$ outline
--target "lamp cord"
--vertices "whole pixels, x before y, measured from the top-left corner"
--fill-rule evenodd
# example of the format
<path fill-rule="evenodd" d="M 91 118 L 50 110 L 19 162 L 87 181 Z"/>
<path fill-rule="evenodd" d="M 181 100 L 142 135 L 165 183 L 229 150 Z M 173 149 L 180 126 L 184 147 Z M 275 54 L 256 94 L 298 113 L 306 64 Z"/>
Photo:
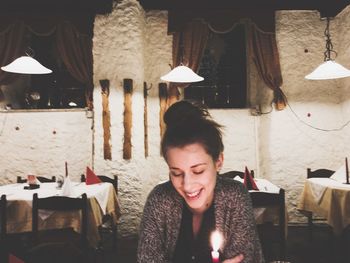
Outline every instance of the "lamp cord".
<path fill-rule="evenodd" d="M 184 51 L 183 36 L 183 32 L 181 29 L 179 36 L 179 47 L 180 57 L 180 61 L 179 65 L 185 65 L 183 64 L 184 60 Z"/>
<path fill-rule="evenodd" d="M 301 119 L 298 115 L 293 109 L 289 103 L 287 98 L 285 94 L 283 95 L 286 104 L 294 116 L 295 116 L 298 121 L 307 126 L 311 128 L 316 130 L 328 132 L 339 131 L 343 130 L 344 128 L 350 124 L 350 120 L 347 121 L 339 127 L 338 128 L 328 129 L 316 127 L 312 125 Z M 267 112 L 260 112 L 260 115 L 266 114 L 270 114 L 272 112 L 273 108 L 272 103 L 271 104 L 271 110 Z"/>
<path fill-rule="evenodd" d="M 328 129 L 316 127 L 308 123 L 300 118 L 292 108 L 289 103 L 286 97 L 287 96 L 283 96 L 285 97 L 285 101 L 288 106 L 290 110 L 297 119 L 298 120 L 305 125 L 316 130 L 328 132 L 335 131 L 339 131 L 343 129 L 347 126 L 349 125 L 350 121 L 350 120 L 349 120 L 339 127 L 338 128 Z"/>

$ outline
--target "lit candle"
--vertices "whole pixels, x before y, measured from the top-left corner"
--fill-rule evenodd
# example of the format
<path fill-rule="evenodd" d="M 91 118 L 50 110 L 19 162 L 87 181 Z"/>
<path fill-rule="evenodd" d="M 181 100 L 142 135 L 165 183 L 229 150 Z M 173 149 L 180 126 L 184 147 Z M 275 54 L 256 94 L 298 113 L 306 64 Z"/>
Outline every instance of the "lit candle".
<path fill-rule="evenodd" d="M 222 238 L 220 233 L 218 231 L 214 231 L 212 234 L 211 238 L 212 246 L 213 249 L 211 253 L 212 258 L 212 262 L 215 263 L 219 263 L 219 253 L 218 251 L 220 247 L 222 242 Z"/>
<path fill-rule="evenodd" d="M 346 170 L 346 184 L 349 184 L 349 175 L 348 160 L 346 156 L 345 160 Z"/>
<path fill-rule="evenodd" d="M 65 177 L 69 176 L 68 175 L 68 171 L 67 162 L 65 162 Z"/>

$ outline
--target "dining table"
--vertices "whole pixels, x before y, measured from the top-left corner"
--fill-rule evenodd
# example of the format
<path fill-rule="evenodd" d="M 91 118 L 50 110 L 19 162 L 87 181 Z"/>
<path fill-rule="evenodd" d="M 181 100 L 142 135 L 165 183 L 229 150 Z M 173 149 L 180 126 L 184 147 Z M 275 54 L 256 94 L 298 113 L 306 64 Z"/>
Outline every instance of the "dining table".
<path fill-rule="evenodd" d="M 350 224 L 350 184 L 346 184 L 330 178 L 308 178 L 305 182 L 297 207 L 300 212 L 306 214 L 311 212 L 326 219 L 327 224 L 331 226 L 333 229 L 334 234 L 338 236 L 342 234 L 343 230 Z"/>
<path fill-rule="evenodd" d="M 7 184 L 0 186 L 0 195 L 5 194 L 7 199 L 7 233 L 31 232 L 32 228 L 32 206 L 33 194 L 37 193 L 39 198 L 63 195 L 63 188 L 55 182 L 53 183 L 43 183 L 39 184 L 39 188 L 33 189 L 28 189 L 28 184 L 24 183 Z M 78 197 L 85 193 L 87 194 L 88 202 L 88 230 L 87 235 L 90 246 L 97 247 L 100 238 L 98 230 L 98 226 L 102 224 L 102 217 L 106 214 L 111 215 L 116 224 L 120 216 L 120 207 L 116 191 L 111 183 L 104 182 L 100 183 L 87 185 L 85 182 L 70 182 L 71 189 L 68 197 Z M 71 227 L 76 231 L 80 232 L 80 214 L 76 210 L 71 212 L 39 210 L 39 229 L 64 228 Z"/>

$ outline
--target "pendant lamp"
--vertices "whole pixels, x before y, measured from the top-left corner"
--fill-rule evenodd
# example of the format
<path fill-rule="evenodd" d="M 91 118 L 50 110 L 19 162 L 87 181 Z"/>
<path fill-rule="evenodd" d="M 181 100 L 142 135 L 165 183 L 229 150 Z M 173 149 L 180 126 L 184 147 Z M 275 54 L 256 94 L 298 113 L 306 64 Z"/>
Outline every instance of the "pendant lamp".
<path fill-rule="evenodd" d="M 346 68 L 334 61 L 331 57 L 332 52 L 336 57 L 337 53 L 337 52 L 333 50 L 333 47 L 330 36 L 329 29 L 330 18 L 328 16 L 327 19 L 327 25 L 324 34 L 326 38 L 326 49 L 324 53 L 324 62 L 320 65 L 312 72 L 304 77 L 307 79 L 312 80 L 321 80 L 334 79 L 348 77 L 350 76 L 350 70 Z"/>
<path fill-rule="evenodd" d="M 168 73 L 162 76 L 161 77 L 160 79 L 164 81 L 180 83 L 187 83 L 198 82 L 204 80 L 204 78 L 195 73 L 193 70 L 183 64 L 184 48 L 182 36 L 183 32 L 180 32 L 180 40 L 179 38 L 180 46 L 179 50 L 180 54 L 180 65 L 174 68 Z"/>
<path fill-rule="evenodd" d="M 180 65 L 171 70 L 170 72 L 165 75 L 161 77 L 161 80 L 170 82 L 185 83 L 198 82 L 203 80 L 205 79 L 194 72 L 189 67 L 182 65 Z"/>
<path fill-rule="evenodd" d="M 25 56 L 22 56 L 16 59 L 8 65 L 1 67 L 2 70 L 7 72 L 25 74 L 47 74 L 52 73 L 52 71 L 41 64 L 36 60 L 33 57 L 30 53 L 32 54 L 35 52 L 30 48 L 28 48 Z"/>

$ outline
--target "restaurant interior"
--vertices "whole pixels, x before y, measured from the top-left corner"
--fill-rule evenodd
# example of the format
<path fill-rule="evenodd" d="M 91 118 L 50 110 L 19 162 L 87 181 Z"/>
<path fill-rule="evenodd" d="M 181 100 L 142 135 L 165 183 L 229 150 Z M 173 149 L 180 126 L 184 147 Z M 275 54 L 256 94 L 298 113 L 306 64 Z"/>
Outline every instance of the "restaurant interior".
<path fill-rule="evenodd" d="M 350 205 L 349 173 L 347 160 L 350 154 L 350 1 L 303 1 L 247 0 L 243 1 L 157 0 L 90 0 L 84 1 L 54 0 L 8 0 L 0 2 L 0 143 L 1 147 L 0 170 L 0 196 L 6 196 L 5 210 L 0 204 L 1 216 L 7 213 L 6 220 L 1 217 L 0 240 L 1 260 L 11 255 L 9 262 L 47 262 L 28 258 L 28 250 L 32 252 L 33 222 L 39 221 L 39 229 L 69 225 L 87 236 L 91 250 L 83 262 L 136 262 L 136 250 L 143 208 L 149 193 L 156 185 L 169 179 L 168 167 L 160 152 L 161 139 L 166 127 L 162 118 L 167 108 L 175 102 L 186 99 L 198 101 L 207 105 L 214 120 L 223 125 L 224 163 L 219 175 L 241 180 L 252 179 L 260 190 L 250 191 L 260 237 L 266 262 L 332 262 L 341 263 L 350 262 Z M 34 217 L 34 212 L 40 202 L 34 203 L 34 191 L 43 191 L 47 182 L 40 181 L 40 177 L 52 179 L 46 198 L 61 193 L 87 195 L 86 216 L 88 222 L 86 232 L 78 217 L 48 214 Z M 51 72 L 12 71 L 5 67 L 21 56 L 29 57 L 41 63 L 40 68 Z M 186 66 L 202 77 L 202 81 L 163 80 L 167 73 L 181 65 Z M 69 251 L 71 260 L 82 251 L 71 250 L 65 242 L 63 247 L 41 253 L 53 257 L 54 251 Z M 340 67 L 331 72 L 315 72 L 329 62 Z M 258 196 L 256 192 L 269 194 L 265 203 L 265 195 Z"/>

